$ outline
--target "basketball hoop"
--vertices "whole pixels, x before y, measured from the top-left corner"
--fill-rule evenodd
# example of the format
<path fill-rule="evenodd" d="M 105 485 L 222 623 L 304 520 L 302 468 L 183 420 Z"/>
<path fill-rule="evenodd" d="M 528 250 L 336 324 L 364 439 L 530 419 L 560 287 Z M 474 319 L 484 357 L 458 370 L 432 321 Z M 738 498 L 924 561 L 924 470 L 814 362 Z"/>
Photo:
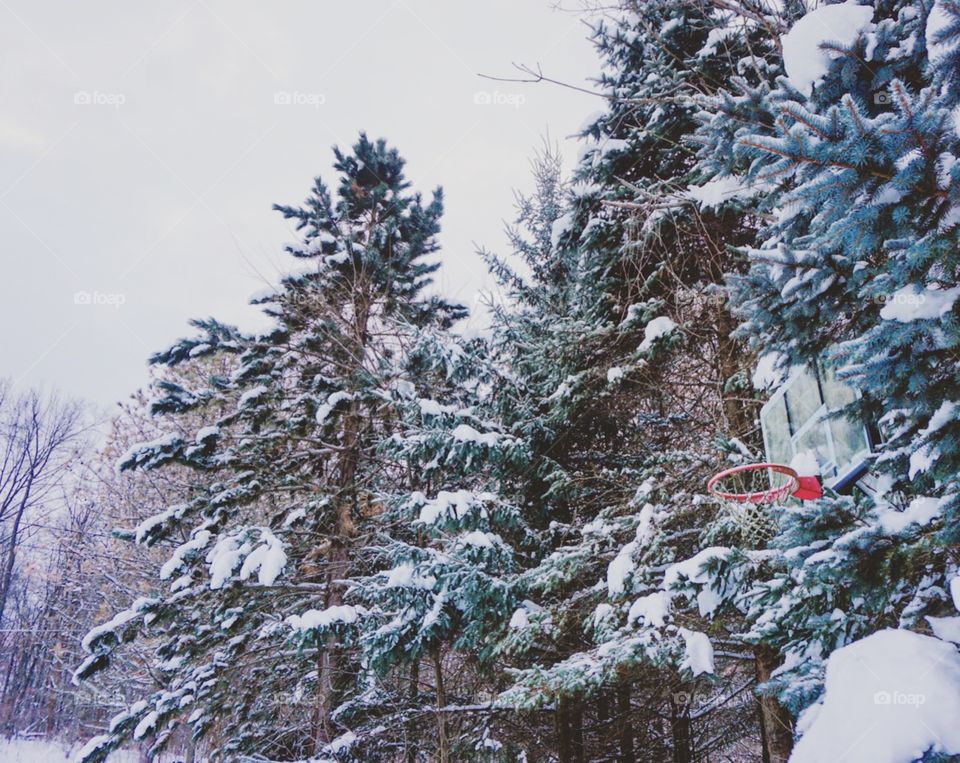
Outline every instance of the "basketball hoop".
<path fill-rule="evenodd" d="M 726 502 L 729 514 L 739 527 L 744 541 L 752 545 L 759 545 L 769 540 L 776 534 L 778 527 L 777 519 L 768 508 L 791 497 L 801 500 L 815 499 L 822 496 L 822 488 L 816 476 L 801 476 L 790 466 L 774 463 L 741 464 L 722 471 L 713 476 L 707 483 L 708 492 Z"/>

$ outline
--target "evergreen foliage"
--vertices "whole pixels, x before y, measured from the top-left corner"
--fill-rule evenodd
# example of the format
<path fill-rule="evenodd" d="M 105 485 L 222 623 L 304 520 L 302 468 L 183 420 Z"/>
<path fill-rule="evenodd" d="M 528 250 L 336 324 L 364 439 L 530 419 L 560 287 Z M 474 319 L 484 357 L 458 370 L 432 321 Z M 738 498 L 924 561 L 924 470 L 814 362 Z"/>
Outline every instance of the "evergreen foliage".
<path fill-rule="evenodd" d="M 317 180 L 304 205 L 276 207 L 302 235 L 287 251 L 307 266 L 255 300 L 274 320 L 273 329 L 253 336 L 211 319 L 193 323 L 200 333 L 151 358 L 162 368 L 151 410 L 166 434 L 129 450 L 118 468 L 191 475 L 176 502 L 127 533 L 137 544 L 168 550 L 159 593 L 143 597 L 86 636 L 78 680 L 106 669 L 135 638 L 156 645 L 153 666 L 164 685 L 118 715 L 83 755 L 96 762 L 127 740 L 148 740 L 156 755 L 183 725 L 216 758 L 415 761 L 419 753 L 441 761 L 786 759 L 829 697 L 831 657 L 890 628 L 928 633 L 948 644 L 960 602 L 956 549 L 960 503 L 958 194 L 960 10 L 952 1 L 878 0 L 868 6 L 655 1 L 625 4 L 592 30 L 605 69 L 597 82 L 607 107 L 582 128 L 583 152 L 569 179 L 549 144 L 533 161 L 533 195 L 518 195 L 509 256 L 481 252 L 507 298 L 489 305 L 492 328 L 477 335 L 452 330 L 467 311 L 430 292 L 443 201 L 411 192 L 398 152 L 363 135 L 349 153 L 335 149 L 336 190 Z M 757 413 L 763 394 L 749 379 L 760 352 L 787 371 L 815 363 L 852 388 L 842 416 L 867 424 L 877 437 L 867 482 L 852 493 L 771 508 L 771 539 L 745 538 L 728 510 L 705 495 L 704 482 L 721 467 L 763 459 Z M 815 23 L 823 12 L 846 20 L 842 28 Z"/>

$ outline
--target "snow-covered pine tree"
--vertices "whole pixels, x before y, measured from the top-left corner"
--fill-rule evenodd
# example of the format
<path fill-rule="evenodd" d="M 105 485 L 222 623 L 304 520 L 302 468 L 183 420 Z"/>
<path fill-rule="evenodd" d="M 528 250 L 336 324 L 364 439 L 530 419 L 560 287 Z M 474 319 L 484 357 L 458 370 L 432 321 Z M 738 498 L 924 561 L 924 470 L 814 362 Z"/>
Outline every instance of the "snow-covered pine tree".
<path fill-rule="evenodd" d="M 108 733 L 89 742 L 81 758 L 99 761 L 125 740 L 155 734 L 154 751 L 161 750 L 176 725 L 185 723 L 213 757 L 230 760 L 247 753 L 290 759 L 349 745 L 331 711 L 364 688 L 357 646 L 362 609 L 343 603 L 347 584 L 372 568 L 359 551 L 365 531 L 381 508 L 378 498 L 394 475 L 380 448 L 391 434 L 407 389 L 401 373 L 404 350 L 428 326 L 448 327 L 464 310 L 423 292 L 438 264 L 427 259 L 435 250 L 442 205 L 439 189 L 427 203 L 410 191 L 397 150 L 362 135 L 350 153 L 335 149 L 338 185 L 334 196 L 319 178 L 303 207 L 276 207 L 303 235 L 286 249 L 307 267 L 284 278 L 280 289 L 254 298 L 276 322 L 272 330 L 253 336 L 211 320 L 194 322 L 202 333 L 152 357 L 152 363 L 175 367 L 191 358 L 221 356 L 229 360 L 229 373 L 212 375 L 193 388 L 164 381 L 152 409 L 169 425 L 169 435 L 131 449 L 119 462 L 119 469 L 155 469 L 173 463 L 196 469 L 204 479 L 185 485 L 181 500 L 135 529 L 137 543 L 172 545 L 172 552 L 159 577 L 170 582 L 167 594 L 140 600 L 88 634 L 83 644 L 90 655 L 75 675 L 80 680 L 109 665 L 113 651 L 142 632 L 159 640 L 154 668 L 169 678 L 167 688 L 147 696 L 113 719 Z"/>
<path fill-rule="evenodd" d="M 851 688 L 829 672 L 855 646 L 858 663 L 868 665 L 865 687 L 882 665 L 914 665 L 919 644 L 932 653 L 936 640 L 889 633 L 889 628 L 928 631 L 949 641 L 957 613 L 956 557 L 960 424 L 957 419 L 960 273 L 958 269 L 958 137 L 954 119 L 960 20 L 955 4 L 899 1 L 822 6 L 799 19 L 782 39 L 785 77 L 722 94 L 705 118 L 703 163 L 719 175 L 734 174 L 740 187 L 765 186 L 767 194 L 759 246 L 750 251 L 750 272 L 730 279 L 745 321 L 741 333 L 784 358 L 783 365 L 823 363 L 859 391 L 844 413 L 879 425 L 883 439 L 870 466 L 880 483 L 873 495 L 834 496 L 782 510 L 782 529 L 765 558 L 729 554 L 710 563 L 711 581 L 738 581 L 727 589 L 753 623 L 748 638 L 766 640 L 787 657 L 787 665 L 770 685 L 800 717 L 801 740 L 792 761 L 820 761 L 831 750 L 849 748 L 853 759 L 909 761 L 935 749 L 942 754 L 960 754 L 960 742 L 940 730 L 939 707 L 886 709 L 865 698 L 860 707 L 832 700 Z M 942 695 L 948 705 L 960 692 L 955 649 L 941 641 L 938 671 L 917 672 L 955 684 Z M 866 661 L 877 636 L 890 645 L 872 666 Z M 858 721 L 874 719 L 868 739 Z"/>
<path fill-rule="evenodd" d="M 744 708 L 719 719 L 744 692 L 717 692 L 713 720 L 702 708 L 696 725 L 689 696 L 706 693 L 693 680 L 714 670 L 708 638 L 698 630 L 698 605 L 674 616 L 661 589 L 665 567 L 702 549 L 702 529 L 715 510 L 696 501 L 714 458 L 712 439 L 719 430 L 749 436 L 753 421 L 735 404 L 744 375 L 727 337 L 731 322 L 712 292 L 730 265 L 725 245 L 752 240 L 751 227 L 725 197 L 700 206 L 693 150 L 682 141 L 695 130 L 695 94 L 720 86 L 719 72 L 739 69 L 741 45 L 725 16 L 704 15 L 701 4 L 645 3 L 596 34 L 608 67 L 602 83 L 611 95 L 609 109 L 585 129 L 587 145 L 567 198 L 560 203 L 549 163 L 538 166 L 538 199 L 521 205 L 521 221 L 529 230 L 513 244 L 530 279 L 494 259 L 493 269 L 512 298 L 511 308 L 498 313 L 497 342 L 506 383 L 499 387 L 503 418 L 533 453 L 535 469 L 514 479 L 517 500 L 541 534 L 541 547 L 517 576 L 517 597 L 527 600 L 514 616 L 515 627 L 498 649 L 520 670 L 499 702 L 507 707 L 552 709 L 557 717 L 555 749 L 561 761 L 615 754 L 632 761 L 640 750 L 684 760 L 714 751 L 753 730 L 729 720 Z M 664 601 L 665 610 L 647 623 L 634 605 L 648 599 Z M 662 735 L 663 715 L 670 718 L 670 733 Z"/>
<path fill-rule="evenodd" d="M 496 494 L 503 474 L 522 470 L 527 459 L 522 442 L 506 433 L 489 415 L 492 371 L 482 337 L 455 337 L 448 332 L 422 331 L 405 355 L 404 375 L 399 379 L 405 395 L 393 436 L 383 444 L 383 456 L 402 467 L 391 487 L 380 493 L 384 506 L 374 522 L 377 535 L 364 552 L 377 561 L 377 571 L 353 583 L 347 599 L 364 607 L 360 636 L 368 690 L 336 712 L 350 727 L 356 739 L 351 752 L 358 760 L 395 759 L 396 751 L 406 749 L 407 758 L 421 751 L 440 761 L 514 759 L 519 750 L 497 733 L 485 696 L 493 670 L 493 646 L 504 631 L 516 606 L 508 575 L 514 571 L 516 551 L 530 545 L 530 534 L 519 510 Z"/>

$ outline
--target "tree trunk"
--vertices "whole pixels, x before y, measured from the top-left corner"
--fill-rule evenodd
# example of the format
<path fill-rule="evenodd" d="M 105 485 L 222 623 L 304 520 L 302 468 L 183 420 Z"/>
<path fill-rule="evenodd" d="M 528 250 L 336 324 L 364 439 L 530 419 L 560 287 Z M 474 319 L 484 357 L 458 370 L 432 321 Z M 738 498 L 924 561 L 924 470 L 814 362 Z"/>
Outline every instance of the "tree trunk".
<path fill-rule="evenodd" d="M 360 458 L 360 436 L 362 425 L 362 414 L 359 401 L 353 400 L 344 420 L 339 472 L 337 482 L 339 493 L 336 506 L 337 518 L 336 531 L 330 541 L 327 567 L 325 604 L 326 608 L 343 605 L 343 593 L 336 581 L 349 578 L 351 546 L 356 532 L 354 518 L 357 501 L 356 477 Z M 345 655 L 336 637 L 332 636 L 327 639 L 324 651 L 324 668 L 318 679 L 324 700 L 322 723 L 327 742 L 336 735 L 330 722 L 330 714 L 338 706 L 349 682 Z"/>
<path fill-rule="evenodd" d="M 582 704 L 578 701 L 573 701 L 571 708 L 571 734 L 573 758 L 574 763 L 585 763 L 585 745 L 583 731 L 583 709 Z"/>
<path fill-rule="evenodd" d="M 2 624 L 8 596 L 12 579 L 21 522 L 29 502 L 32 486 L 32 479 L 31 479 L 19 504 L 10 533 L 9 541 L 9 547 L 0 585 L 0 624 Z"/>
<path fill-rule="evenodd" d="M 687 702 L 677 702 L 676 693 L 670 697 L 671 721 L 671 729 L 673 745 L 673 763 L 692 763 L 693 757 L 692 723 L 689 714 L 691 703 Z"/>
<path fill-rule="evenodd" d="M 745 365 L 744 358 L 745 350 L 742 344 L 730 336 L 737 326 L 737 322 L 726 309 L 722 308 L 717 311 L 716 321 L 718 370 L 720 378 L 722 407 L 724 418 L 724 432 L 735 436 L 754 447 L 763 446 L 755 430 L 756 409 L 744 403 L 742 399 L 744 395 L 743 390 L 734 390 L 731 394 L 724 389 L 725 383 L 736 374 L 744 370 Z"/>
<path fill-rule="evenodd" d="M 596 695 L 595 701 L 590 704 L 596 709 L 596 726 L 598 734 L 598 751 L 605 753 L 613 746 L 613 738 L 617 727 L 612 716 L 616 712 L 611 708 L 613 694 L 601 688 Z"/>
<path fill-rule="evenodd" d="M 406 722 L 405 741 L 405 757 L 406 763 L 416 763 L 418 747 L 413 743 L 416 735 L 416 724 L 412 718 Z M 412 705 L 415 703 L 419 693 L 419 660 L 414 660 L 410 668 L 410 675 L 409 696 Z"/>
<path fill-rule="evenodd" d="M 446 705 L 446 699 L 443 678 L 441 651 L 438 647 L 433 656 L 436 688 L 438 739 L 439 763 L 449 763 L 449 743 L 447 738 L 446 719 L 443 709 Z"/>
<path fill-rule="evenodd" d="M 616 693 L 618 722 L 617 720 L 620 754 L 620 763 L 636 763 L 634 747 L 633 730 L 631 715 L 631 695 L 629 682 L 622 682 L 617 688 Z"/>
<path fill-rule="evenodd" d="M 573 763 L 573 750 L 568 713 L 568 700 L 562 697 L 557 699 L 557 710 L 555 714 L 555 731 L 557 742 L 558 759 L 559 763 Z"/>
<path fill-rule="evenodd" d="M 763 760 L 772 763 L 787 763 L 793 748 L 793 725 L 791 716 L 775 697 L 759 696 L 761 720 L 761 736 L 764 746 Z M 765 644 L 759 644 L 754 649 L 757 684 L 761 684 L 769 680 L 773 672 L 782 662 L 777 652 Z"/>
<path fill-rule="evenodd" d="M 319 650 L 316 657 L 317 675 L 317 692 L 312 725 L 312 734 L 315 754 L 319 754 L 321 749 L 330 739 L 326 722 L 327 716 L 326 699 L 328 695 L 328 690 L 325 684 L 326 669 L 325 650 Z"/>

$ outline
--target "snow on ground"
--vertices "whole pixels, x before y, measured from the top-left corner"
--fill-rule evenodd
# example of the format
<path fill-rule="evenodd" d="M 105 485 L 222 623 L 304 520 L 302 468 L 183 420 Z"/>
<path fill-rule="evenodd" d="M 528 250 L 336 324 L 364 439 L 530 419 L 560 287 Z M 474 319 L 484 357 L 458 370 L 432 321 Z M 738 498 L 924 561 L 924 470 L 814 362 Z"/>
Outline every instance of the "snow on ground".
<path fill-rule="evenodd" d="M 939 617 L 927 616 L 926 618 L 935 636 L 940 639 L 960 644 L 960 617 Z"/>
<path fill-rule="evenodd" d="M 847 763 L 903 763 L 921 758 L 925 751 L 932 749 L 948 754 L 960 754 L 960 653 L 950 642 L 904 630 L 883 630 L 833 652 L 828 660 L 824 699 L 801 715 L 797 726 L 802 735 L 790 759 L 791 763 L 818 763 L 841 759 Z"/>
<path fill-rule="evenodd" d="M 80 747 L 70 748 L 58 742 L 39 739 L 6 739 L 0 738 L 0 759 L 6 763 L 72 763 L 73 759 L 72 755 Z M 128 750 L 122 750 L 111 754 L 108 758 L 108 763 L 137 763 L 138 757 L 136 751 Z"/>

